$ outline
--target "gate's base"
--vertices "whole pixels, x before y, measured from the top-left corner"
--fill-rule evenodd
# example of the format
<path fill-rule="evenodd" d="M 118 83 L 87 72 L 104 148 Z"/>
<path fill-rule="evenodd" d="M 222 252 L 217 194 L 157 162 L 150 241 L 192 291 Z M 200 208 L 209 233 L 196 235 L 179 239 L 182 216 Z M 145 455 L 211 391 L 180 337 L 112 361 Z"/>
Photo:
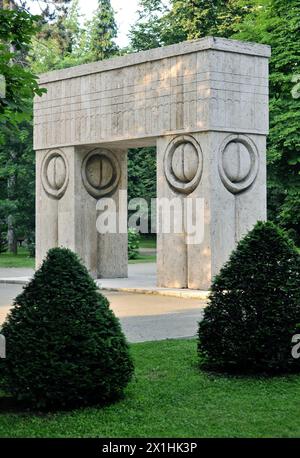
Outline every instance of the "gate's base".
<path fill-rule="evenodd" d="M 104 291 L 118 291 L 130 293 L 150 294 L 157 295 L 206 300 L 208 296 L 208 292 L 206 291 L 186 289 L 164 288 L 160 288 L 156 286 L 156 263 L 138 263 L 129 265 L 129 278 L 99 279 L 96 282 L 100 289 Z M 0 278 L 0 284 L 17 284 L 26 285 L 32 277 L 34 271 L 28 271 L 29 275 L 25 276 L 23 270 L 18 273 L 18 269 L 13 269 L 11 273 L 14 274 L 9 277 Z"/>
<path fill-rule="evenodd" d="M 186 289 L 166 288 L 160 288 L 156 286 L 157 282 L 156 273 L 156 263 L 138 263 L 129 265 L 129 274 L 128 278 L 106 279 L 98 279 L 96 282 L 100 289 L 108 291 L 120 291 L 130 293 L 150 294 L 168 296 L 186 298 L 207 299 L 208 295 L 208 291 Z"/>

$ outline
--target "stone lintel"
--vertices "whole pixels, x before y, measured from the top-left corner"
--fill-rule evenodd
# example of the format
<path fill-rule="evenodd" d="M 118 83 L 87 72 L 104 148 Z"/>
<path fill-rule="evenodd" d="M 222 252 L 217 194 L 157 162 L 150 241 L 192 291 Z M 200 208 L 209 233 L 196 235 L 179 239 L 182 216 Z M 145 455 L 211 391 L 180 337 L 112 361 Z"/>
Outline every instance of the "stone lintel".
<path fill-rule="evenodd" d="M 40 76 L 39 83 L 43 84 L 92 74 L 135 65 L 176 56 L 207 50 L 212 50 L 229 52 L 268 58 L 271 56 L 271 47 L 266 45 L 214 37 L 204 37 L 206 38 L 188 41 L 181 43 L 139 52 L 133 53 L 125 56 L 113 58 L 93 63 L 81 65 L 65 69 L 45 73 Z"/>

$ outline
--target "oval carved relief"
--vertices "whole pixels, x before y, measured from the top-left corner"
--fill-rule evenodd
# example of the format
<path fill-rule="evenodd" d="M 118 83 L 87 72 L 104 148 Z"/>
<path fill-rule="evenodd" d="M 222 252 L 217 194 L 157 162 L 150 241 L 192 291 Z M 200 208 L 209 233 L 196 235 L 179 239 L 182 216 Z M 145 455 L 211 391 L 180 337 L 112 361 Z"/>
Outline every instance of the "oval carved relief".
<path fill-rule="evenodd" d="M 196 188 L 200 181 L 202 173 L 202 154 L 200 146 L 192 136 L 186 135 L 185 136 L 177 137 L 171 141 L 167 148 L 164 163 L 164 169 L 166 177 L 170 185 L 176 190 L 183 193 L 188 194 L 192 192 Z"/>
<path fill-rule="evenodd" d="M 255 180 L 258 172 L 259 162 L 257 149 L 253 141 L 248 137 L 244 135 L 232 135 L 227 137 L 221 146 L 219 154 L 219 171 L 221 179 L 225 187 L 232 193 L 238 193 L 243 191 L 250 187 Z"/>
<path fill-rule="evenodd" d="M 42 183 L 45 191 L 51 196 L 58 199 L 63 196 L 67 188 L 69 176 L 68 162 L 66 157 L 62 150 L 52 150 L 47 153 L 44 159 L 42 165 L 42 171 L 41 175 L 42 179 Z"/>
<path fill-rule="evenodd" d="M 82 170 L 82 177 L 84 185 L 90 195 L 96 198 L 99 198 L 109 194 L 114 191 L 118 184 L 120 179 L 120 167 L 117 159 L 111 151 L 103 149 L 95 149 L 89 153 L 83 161 Z"/>
<path fill-rule="evenodd" d="M 64 160 L 61 156 L 55 156 L 50 159 L 48 166 L 47 173 L 48 181 L 52 188 L 56 190 L 58 190 L 63 186 L 66 176 L 66 168 Z"/>

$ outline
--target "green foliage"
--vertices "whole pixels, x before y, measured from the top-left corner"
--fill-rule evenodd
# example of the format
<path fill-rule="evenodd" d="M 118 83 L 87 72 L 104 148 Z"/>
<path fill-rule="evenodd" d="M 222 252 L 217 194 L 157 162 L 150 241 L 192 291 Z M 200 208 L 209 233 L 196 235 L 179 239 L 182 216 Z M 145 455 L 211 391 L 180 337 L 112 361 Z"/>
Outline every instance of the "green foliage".
<path fill-rule="evenodd" d="M 269 218 L 289 230 L 297 244 L 300 244 L 299 206 L 300 182 L 299 178 L 300 168 L 300 47 L 300 0 L 232 0 L 228 1 L 218 0 L 171 0 L 170 7 L 164 7 L 162 1 L 152 0 L 140 0 L 141 8 L 139 18 L 130 33 L 132 49 L 141 50 L 211 35 L 264 43 L 272 45 L 272 55 L 270 63 L 270 134 L 268 138 L 268 206 Z"/>
<path fill-rule="evenodd" d="M 153 0 L 141 0 L 140 5 L 140 12 L 138 21 L 132 28 L 130 32 L 131 44 L 134 50 L 143 50 L 193 39 L 201 38 L 210 35 L 228 37 L 232 34 L 236 27 L 250 11 L 249 1 L 246 6 L 243 1 L 235 0 L 171 0 L 170 6 L 161 1 Z"/>
<path fill-rule="evenodd" d="M 7 350 L 7 359 L 2 364 L 1 376 L 5 390 L 19 400 L 40 408 L 62 408 L 94 403 L 101 404 L 114 401 L 121 396 L 133 373 L 133 365 L 125 338 L 118 321 L 110 309 L 107 299 L 98 292 L 95 283 L 76 255 L 67 249 L 57 248 L 49 251 L 47 257 L 31 282 L 15 300 L 14 307 L 3 325 L 2 332 L 6 338 Z"/>
<path fill-rule="evenodd" d="M 118 49 L 114 41 L 117 35 L 117 28 L 114 15 L 114 11 L 109 0 L 98 0 L 98 7 L 91 24 L 90 37 L 90 54 L 91 60 L 102 60 L 111 57 L 117 53 Z"/>
<path fill-rule="evenodd" d="M 160 0 L 140 0 L 139 16 L 139 18 L 130 31 L 130 41 L 132 49 L 136 51 L 145 50 L 163 46 L 163 36 L 167 26 L 166 15 L 169 11 L 169 8 Z"/>
<path fill-rule="evenodd" d="M 1 124 L 0 135 L 2 142 L 0 146 L 0 218 L 6 219 L 9 215 L 13 218 L 15 234 L 26 237 L 34 231 L 35 221 L 35 157 L 32 145 L 32 105 L 33 87 L 39 95 L 42 91 L 38 89 L 36 79 L 32 73 L 39 73 L 92 61 L 98 58 L 92 55 L 90 41 L 91 31 L 96 23 L 96 16 L 94 22 L 84 27 L 80 24 L 80 16 L 78 0 L 73 0 L 68 9 L 66 5 L 71 2 L 58 0 L 52 3 L 50 9 L 43 9 L 41 17 L 33 16 L 19 9 L 14 11 L 0 10 L 0 46 L 7 48 L 7 55 L 0 55 L 0 72 L 7 77 L 7 98 L 0 101 L 0 120 Z M 7 68 L 3 71 L 3 61 Z M 15 106 L 15 113 L 11 108 Z"/>
<path fill-rule="evenodd" d="M 150 205 L 150 199 L 156 197 L 156 152 L 155 148 L 149 147 L 137 149 L 130 149 L 128 153 L 128 196 L 130 200 L 137 197 L 145 199 Z"/>
<path fill-rule="evenodd" d="M 0 74 L 4 76 L 6 84 L 6 93 L 0 100 L 0 218 L 9 220 L 10 235 L 9 239 L 11 250 L 16 246 L 14 238 L 16 233 L 14 224 L 17 218 L 22 221 L 22 225 L 26 224 L 25 220 L 34 218 L 34 205 L 29 197 L 33 197 L 34 189 L 34 184 L 30 183 L 30 179 L 34 173 L 33 161 L 32 145 L 29 149 L 31 154 L 30 171 L 28 177 L 24 171 L 28 171 L 27 162 L 28 144 L 27 140 L 31 142 L 30 136 L 31 128 L 25 127 L 32 117 L 32 98 L 35 94 L 40 95 L 45 91 L 38 86 L 37 78 L 26 64 L 26 57 L 32 37 L 36 32 L 39 18 L 19 9 L 12 10 L 0 9 Z M 31 215 L 27 213 L 28 207 L 33 211 Z M 21 186 L 25 181 L 25 187 Z M 22 209 L 22 202 L 25 204 Z"/>
<path fill-rule="evenodd" d="M 0 126 L 1 124 L 0 138 L 3 142 L 3 134 L 4 130 L 14 127 L 20 122 L 30 118 L 30 111 L 28 108 L 28 99 L 32 98 L 34 94 L 40 94 L 44 91 L 38 87 L 37 79 L 28 68 L 24 67 L 23 62 L 23 57 L 37 28 L 38 17 L 30 15 L 24 11 L 15 10 L 11 11 L 0 9 L 0 75 L 4 76 L 6 83 L 6 93 L 5 98 L 0 98 Z"/>
<path fill-rule="evenodd" d="M 41 73 L 56 69 L 61 69 L 87 62 L 87 51 L 88 47 L 87 38 L 87 33 L 85 27 L 80 24 L 79 0 L 73 0 L 69 8 L 59 15 L 55 21 L 51 22 L 45 22 L 42 27 L 40 32 L 33 38 L 31 47 L 28 58 L 30 65 L 34 72 Z"/>
<path fill-rule="evenodd" d="M 55 21 L 49 22 L 45 22 L 40 32 L 33 40 L 32 47 L 29 54 L 29 60 L 31 67 L 35 72 L 40 73 L 56 69 L 60 69 L 104 59 L 114 56 L 119 51 L 114 41 L 117 34 L 117 29 L 114 16 L 114 12 L 112 8 L 109 0 L 99 0 L 99 4 L 92 20 L 82 24 L 80 17 L 79 0 L 72 0 L 69 7 L 64 13 L 59 15 Z"/>
<path fill-rule="evenodd" d="M 269 217 L 289 230 L 295 241 L 300 245 L 299 199 L 300 191 L 300 134 L 299 130 L 300 120 L 300 93 L 299 89 L 300 73 L 300 49 L 299 45 L 300 39 L 300 0 L 285 1 L 279 0 L 267 0 L 261 1 L 255 0 L 252 12 L 241 25 L 235 38 L 239 39 L 255 41 L 271 45 L 272 53 L 270 64 L 270 134 L 268 138 L 268 167 L 269 201 Z"/>
<path fill-rule="evenodd" d="M 134 229 L 129 227 L 128 232 L 128 256 L 129 260 L 136 259 L 137 259 L 139 254 L 140 238 L 140 234 Z"/>
<path fill-rule="evenodd" d="M 32 97 L 34 92 L 30 85 L 37 89 L 36 78 L 33 74 L 59 67 L 75 49 L 79 24 L 78 13 L 78 1 L 74 0 L 70 10 L 66 10 L 66 4 L 70 1 L 58 1 L 52 2 L 51 11 L 47 8 L 42 11 L 43 17 L 32 16 L 26 12 L 20 9 L 12 11 L 0 10 L 0 21 L 5 21 L 5 27 L 0 29 L 0 46 L 4 46 L 9 52 L 5 62 L 13 83 L 7 78 L 7 97 L 3 100 L 4 112 L 1 124 L 0 134 L 2 141 L 0 145 L 0 219 L 7 219 L 9 215 L 13 220 L 15 234 L 26 238 L 34 232 L 35 222 L 35 155 L 33 150 L 32 113 Z M 17 107 L 14 113 L 11 109 L 12 105 Z M 46 22 L 50 17 L 52 22 Z M 35 92 L 41 94 L 41 89 Z M 53 56 L 50 55 L 53 48 Z"/>
<path fill-rule="evenodd" d="M 160 341 L 132 344 L 131 349 L 135 362 L 137 378 L 128 388 L 126 398 L 103 409 L 92 407 L 69 412 L 56 412 L 45 415 L 19 408 L 9 398 L 0 397 L 1 409 L 0 438 L 51 438 L 55 437 L 72 438 L 106 438 L 110 441 L 115 438 L 150 437 L 173 438 L 181 437 L 198 438 L 224 438 L 293 438 L 299 439 L 300 433 L 299 408 L 297 394 L 300 390 L 300 375 L 270 378 L 256 377 L 232 377 L 220 376 L 199 371 L 197 367 L 196 340 L 192 339 L 173 339 Z M 166 455 L 162 453 L 156 456 Z"/>
<path fill-rule="evenodd" d="M 9 3 L 13 3 L 15 8 L 21 9 L 29 11 L 33 5 L 38 8 L 39 12 L 41 16 L 44 21 L 51 21 L 55 20 L 58 16 L 62 14 L 66 14 L 69 4 L 73 0 L 52 0 L 50 1 L 46 0 L 40 1 L 42 0 L 2 0 L 4 3 L 4 7 L 9 8 Z"/>
<path fill-rule="evenodd" d="M 4 144 L 0 146 L 0 218 L 7 219 L 8 215 L 12 215 L 14 219 L 18 236 L 27 236 L 28 233 L 34 231 L 35 223 L 35 170 L 34 163 L 35 159 L 32 144 L 32 124 L 24 121 L 13 129 L 9 129 L 4 132 Z"/>
<path fill-rule="evenodd" d="M 300 321 L 300 256 L 295 246 L 287 236 L 271 222 L 259 222 L 238 245 L 236 249 L 213 282 L 210 295 L 210 302 L 204 313 L 204 319 L 199 325 L 199 355 L 205 355 L 209 367 L 224 370 L 233 370 L 241 372 L 266 372 L 273 373 L 285 371 L 300 371 L 300 360 L 291 356 L 292 336 L 299 333 Z"/>

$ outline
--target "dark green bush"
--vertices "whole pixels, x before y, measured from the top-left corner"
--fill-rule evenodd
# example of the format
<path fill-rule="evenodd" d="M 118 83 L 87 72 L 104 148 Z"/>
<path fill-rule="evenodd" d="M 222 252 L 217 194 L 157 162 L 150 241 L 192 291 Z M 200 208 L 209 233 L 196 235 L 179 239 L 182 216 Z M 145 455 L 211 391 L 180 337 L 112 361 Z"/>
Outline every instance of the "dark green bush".
<path fill-rule="evenodd" d="M 239 244 L 212 284 L 209 304 L 205 311 L 204 318 L 199 325 L 199 334 L 198 351 L 208 367 L 217 369 L 257 373 L 261 372 L 270 373 L 300 371 L 300 359 L 294 359 L 291 354 L 292 345 L 291 341 L 293 334 L 300 334 L 300 257 L 296 248 L 283 232 L 272 223 L 259 222 L 255 227 Z"/>
<path fill-rule="evenodd" d="M 57 248 L 50 250 L 41 268 L 36 272 L 33 280 L 16 299 L 14 307 L 3 326 L 2 333 L 6 337 L 7 359 L 3 361 L 1 375 L 4 390 L 18 399 L 40 408 L 61 408 L 92 404 L 102 404 L 114 401 L 121 396 L 133 373 L 133 364 L 126 341 L 118 321 L 109 307 L 108 300 L 98 292 L 94 282 L 75 254 L 68 249 Z"/>
<path fill-rule="evenodd" d="M 140 234 L 135 229 L 129 228 L 128 231 L 128 258 L 131 259 L 137 259 L 139 254 L 140 238 Z"/>

